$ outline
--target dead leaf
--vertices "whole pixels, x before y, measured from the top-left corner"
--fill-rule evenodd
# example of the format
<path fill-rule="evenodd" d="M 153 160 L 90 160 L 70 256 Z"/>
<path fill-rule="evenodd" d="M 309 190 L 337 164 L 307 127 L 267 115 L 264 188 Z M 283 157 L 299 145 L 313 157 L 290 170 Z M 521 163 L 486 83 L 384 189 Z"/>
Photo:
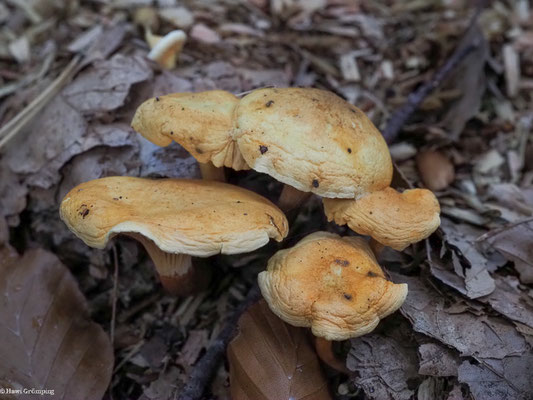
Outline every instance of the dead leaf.
<path fill-rule="evenodd" d="M 448 187 L 453 181 L 455 177 L 455 173 L 454 166 L 451 161 L 440 152 L 436 151 L 423 151 L 418 154 L 416 158 L 417 166 L 422 180 L 426 187 L 433 191 L 441 191 Z"/>
<path fill-rule="evenodd" d="M 249 309 L 239 320 L 239 332 L 235 339 L 229 344 L 227 352 L 230 368 L 231 395 L 233 400 L 258 400 L 301 399 L 326 400 L 331 398 L 328 392 L 327 383 L 321 370 L 318 359 L 310 342 L 305 329 L 293 327 L 285 323 L 272 313 L 264 301 L 260 301 Z"/>
<path fill-rule="evenodd" d="M 488 258 L 478 249 L 476 241 L 485 231 L 469 224 L 455 223 L 446 218 L 442 218 L 441 228 L 445 233 L 445 239 L 448 245 L 453 247 L 458 250 L 463 259 L 453 258 L 456 273 L 464 278 L 466 294 L 468 297 L 474 299 L 491 293 L 495 287 L 494 281 L 488 271 L 495 271 L 501 264 L 501 260 L 494 258 Z M 462 260 L 467 262 L 464 268 L 460 265 Z"/>
<path fill-rule="evenodd" d="M 198 23 L 193 26 L 190 32 L 190 37 L 198 41 L 208 44 L 216 44 L 220 42 L 221 38 L 219 34 L 214 30 L 202 23 Z"/>
<path fill-rule="evenodd" d="M 143 58 L 134 56 L 126 56 L 118 54 L 108 60 L 95 62 L 94 66 L 81 74 L 69 85 L 61 92 L 67 102 L 75 109 L 85 114 L 95 113 L 114 110 L 123 105 L 129 92 L 131 85 L 144 81 L 152 77 L 152 71 Z"/>
<path fill-rule="evenodd" d="M 464 361 L 459 368 L 459 381 L 467 384 L 475 400 L 521 400 L 531 399 L 531 389 L 530 385 L 531 381 L 524 381 L 522 386 L 517 388 L 510 384 L 506 378 L 499 375 L 482 365 L 473 364 L 468 361 Z M 529 357 L 529 363 L 525 364 L 520 359 L 515 357 L 520 364 L 515 366 L 513 372 L 525 377 L 531 378 L 531 372 L 527 373 L 527 370 L 531 371 L 533 358 Z"/>
<path fill-rule="evenodd" d="M 52 254 L 40 249 L 31 249 L 21 257 L 5 245 L 0 254 L 0 292 L 2 296 L 0 311 L 2 317 L 0 324 L 0 387 L 17 389 L 28 388 L 54 390 L 54 398 L 63 399 L 101 399 L 109 384 L 113 367 L 113 351 L 109 338 L 100 326 L 90 321 L 86 301 L 79 289 L 77 283 L 66 267 Z"/>
<path fill-rule="evenodd" d="M 478 239 L 478 243 L 485 248 L 491 248 L 499 252 L 510 261 L 514 262 L 515 268 L 520 275 L 520 280 L 527 285 L 533 283 L 533 245 L 533 219 L 528 219 L 517 223 L 509 225 L 503 228 L 490 231 Z"/>
<path fill-rule="evenodd" d="M 440 126 L 450 132 L 450 138 L 456 141 L 463 130 L 468 120 L 469 120 L 478 113 L 481 103 L 481 99 L 486 87 L 486 78 L 484 70 L 486 61 L 489 55 L 489 45 L 482 31 L 478 26 L 473 26 L 459 45 L 459 48 L 464 48 L 471 45 L 476 45 L 475 49 L 466 56 L 455 70 L 449 80 L 445 88 L 459 88 L 462 92 L 462 96 L 451 105 L 440 124 Z"/>
<path fill-rule="evenodd" d="M 460 362 L 458 358 L 451 349 L 435 343 L 425 343 L 420 345 L 419 350 L 418 348 L 420 363 L 419 374 L 423 375 L 438 376 L 457 376 L 457 369 Z"/>
<path fill-rule="evenodd" d="M 458 350 L 462 356 L 472 356 L 478 359 L 502 359 L 508 356 L 522 354 L 529 350 L 523 338 L 510 323 L 500 318 L 489 316 L 480 317 L 468 312 L 449 312 L 447 305 L 451 301 L 434 289 L 429 282 L 423 282 L 418 278 L 404 276 L 399 274 L 391 273 L 393 280 L 399 283 L 407 283 L 409 287 L 409 293 L 400 311 L 412 322 L 414 330 L 434 338 L 445 344 Z M 453 304 L 457 303 L 455 299 L 451 299 Z"/>
<path fill-rule="evenodd" d="M 373 333 L 351 340 L 351 347 L 346 364 L 347 368 L 358 373 L 352 380 L 356 385 L 362 387 L 366 395 L 370 399 L 409 400 L 415 392 L 408 385 L 408 380 L 417 378 L 418 363 L 416 349 L 406 341 L 402 341 L 392 337 Z"/>
<path fill-rule="evenodd" d="M 486 297 L 479 300 L 490 304 L 493 309 L 510 319 L 516 321 L 533 328 L 533 299 L 522 290 L 518 288 L 519 280 L 511 276 L 502 277 L 498 276 L 496 280 L 496 290 Z"/>
<path fill-rule="evenodd" d="M 187 371 L 194 365 L 203 349 L 206 348 L 209 342 L 209 332 L 205 329 L 198 329 L 196 330 L 191 330 L 187 339 L 185 343 L 180 350 L 180 354 L 177 360 L 176 359 L 176 364 L 180 365 Z"/>

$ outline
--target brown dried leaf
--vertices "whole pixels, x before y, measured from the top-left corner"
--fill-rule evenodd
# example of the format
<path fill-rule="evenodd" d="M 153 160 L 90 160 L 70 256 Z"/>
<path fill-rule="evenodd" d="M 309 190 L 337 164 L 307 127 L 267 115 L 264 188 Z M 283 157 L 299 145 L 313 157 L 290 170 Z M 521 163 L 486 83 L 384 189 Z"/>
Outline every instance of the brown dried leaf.
<path fill-rule="evenodd" d="M 515 268 L 520 273 L 520 280 L 527 285 L 533 283 L 533 246 L 530 244 L 533 243 L 533 219 L 528 219 L 517 223 L 509 225 L 503 228 L 490 231 L 478 239 L 478 243 L 485 248 L 491 248 L 496 250 L 509 260 L 514 262 Z"/>
<path fill-rule="evenodd" d="M 509 357 L 504 360 L 506 361 L 503 371 L 496 372 L 480 364 L 472 364 L 468 361 L 464 361 L 459 368 L 459 381 L 468 385 L 472 395 L 475 400 L 522 400 L 531 399 L 532 392 L 530 384 L 532 376 L 531 369 L 533 366 L 533 358 L 530 354 L 522 357 Z"/>
<path fill-rule="evenodd" d="M 489 303 L 493 309 L 510 319 L 516 321 L 533 328 L 533 299 L 524 291 L 518 288 L 519 280 L 512 276 L 502 277 L 498 276 L 496 280 L 496 290 L 486 297 L 478 300 Z"/>
<path fill-rule="evenodd" d="M 462 268 L 460 258 L 454 259 L 456 273 L 464 279 L 465 289 L 464 294 L 473 299 L 490 294 L 495 288 L 495 284 L 493 279 L 489 273 L 489 270 L 494 270 L 496 266 L 492 261 L 488 259 L 477 249 L 475 240 L 485 232 L 468 224 L 454 223 L 446 218 L 442 218 L 441 228 L 445 233 L 446 242 L 453 247 L 460 251 L 460 253 L 467 262 L 467 268 Z"/>
<path fill-rule="evenodd" d="M 72 83 L 65 88 L 62 93 L 66 101 L 77 110 L 86 114 L 113 110 L 123 105 L 129 93 L 130 88 L 133 84 L 144 81 L 152 77 L 152 71 L 143 58 L 118 54 L 108 60 L 96 62 L 94 66 L 83 73 Z"/>
<path fill-rule="evenodd" d="M 79 289 L 75 280 L 66 267 L 52 254 L 40 249 L 30 250 L 20 257 L 7 245 L 0 250 L 0 291 L 2 298 L 0 305 L 0 338 L 0 386 L 17 389 L 30 388 L 54 390 L 54 398 L 63 399 L 100 399 L 106 390 L 110 381 L 113 365 L 113 350 L 108 337 L 100 326 L 90 321 L 86 301 Z"/>
<path fill-rule="evenodd" d="M 489 55 L 489 45 L 483 33 L 479 27 L 475 26 L 464 37 L 459 47 L 464 48 L 471 45 L 477 45 L 477 47 L 466 56 L 450 78 L 449 83 L 446 88 L 459 88 L 462 92 L 462 96 L 453 103 L 445 115 L 440 125 L 450 132 L 450 136 L 453 140 L 457 140 L 467 122 L 467 121 L 477 114 L 481 105 L 481 99 L 486 87 L 485 63 Z"/>
<path fill-rule="evenodd" d="M 319 365 L 318 359 L 311 345 L 304 329 L 290 326 L 282 321 L 271 312 L 264 301 L 260 301 L 249 309 L 239 320 L 239 333 L 228 347 L 227 353 L 230 366 L 230 372 L 231 392 L 233 400 L 273 400 L 286 399 L 327 400 L 331 398 L 328 392 L 327 383 Z"/>
<path fill-rule="evenodd" d="M 409 292 L 405 302 L 401 308 L 401 312 L 410 320 L 415 331 L 422 333 L 434 338 L 447 345 L 455 348 L 464 356 L 472 356 L 478 359 L 502 359 L 508 356 L 519 355 L 528 350 L 526 342 L 510 323 L 503 319 L 490 316 L 479 317 L 469 312 L 455 312 L 448 309 L 449 299 L 432 288 L 430 284 L 419 279 L 398 274 L 391 273 L 393 280 L 399 283 L 407 283 L 409 287 Z"/>
<path fill-rule="evenodd" d="M 366 395 L 370 399 L 380 400 L 384 399 L 397 400 L 407 400 L 413 397 L 414 391 L 408 387 L 408 380 L 418 378 L 418 364 L 416 348 L 409 344 L 407 340 L 395 338 L 373 333 L 351 340 L 351 347 L 346 364 L 348 369 L 357 372 L 353 379 L 355 384 L 362 387 Z"/>
<path fill-rule="evenodd" d="M 439 191 L 448 187 L 450 183 L 452 183 L 455 177 L 455 173 L 454 166 L 451 161 L 440 152 L 436 151 L 423 151 L 418 154 L 416 158 L 417 166 L 423 182 L 427 188 L 433 191 Z"/>
<path fill-rule="evenodd" d="M 457 376 L 457 370 L 459 362 L 459 358 L 454 353 L 451 349 L 435 343 L 425 343 L 420 345 L 419 349 L 418 349 L 420 361 L 419 374 L 434 376 Z"/>

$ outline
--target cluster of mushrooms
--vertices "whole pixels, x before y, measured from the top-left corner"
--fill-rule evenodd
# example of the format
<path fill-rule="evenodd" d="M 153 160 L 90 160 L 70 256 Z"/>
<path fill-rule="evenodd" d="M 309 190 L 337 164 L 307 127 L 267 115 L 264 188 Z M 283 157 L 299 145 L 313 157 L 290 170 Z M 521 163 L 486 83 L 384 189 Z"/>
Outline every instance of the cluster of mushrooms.
<path fill-rule="evenodd" d="M 268 262 L 267 269 L 259 274 L 258 281 L 261 292 L 272 311 L 284 321 L 297 327 L 310 327 L 314 335 L 326 345 L 320 356 L 335 367 L 327 343 L 359 336 L 372 331 L 381 319 L 398 309 L 406 298 L 408 285 L 389 282 L 375 259 L 382 245 L 400 250 L 429 236 L 440 224 L 438 202 L 433 193 L 425 189 L 406 190 L 400 193 L 390 187 L 394 168 L 384 138 L 362 111 L 332 93 L 316 88 L 256 89 L 241 99 L 225 91 L 170 94 L 145 101 L 137 110 L 132 123 L 134 129 L 153 143 L 165 147 L 175 140 L 193 155 L 201 166 L 203 180 L 167 179 L 154 180 L 131 177 L 109 177 L 86 182 L 72 189 L 61 202 L 60 215 L 70 230 L 91 247 L 104 248 L 113 236 L 121 234 L 135 238 L 142 243 L 153 260 L 162 284 L 170 292 L 181 296 L 193 293 L 205 284 L 208 273 L 194 268 L 191 257 L 208 257 L 219 253 L 233 254 L 250 252 L 264 245 L 272 238 L 280 243 L 288 234 L 288 223 L 283 211 L 294 209 L 311 193 L 322 196 L 326 218 L 372 239 L 321 232 L 310 234 L 291 248 L 278 251 Z M 278 207 L 258 194 L 223 182 L 223 167 L 266 173 L 285 184 Z"/>

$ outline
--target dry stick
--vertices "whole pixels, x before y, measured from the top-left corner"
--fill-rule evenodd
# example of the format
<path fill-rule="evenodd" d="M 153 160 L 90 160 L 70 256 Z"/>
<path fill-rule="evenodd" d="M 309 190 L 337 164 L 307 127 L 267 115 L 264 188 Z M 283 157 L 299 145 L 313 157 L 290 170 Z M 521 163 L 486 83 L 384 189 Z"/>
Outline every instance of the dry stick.
<path fill-rule="evenodd" d="M 113 345 L 114 341 L 115 332 L 116 318 L 117 299 L 118 283 L 118 268 L 119 270 L 118 261 L 118 257 L 116 247 L 114 244 L 112 248 L 113 249 L 114 269 L 113 285 L 112 296 L 112 308 L 111 323 L 110 330 L 111 342 Z"/>
<path fill-rule="evenodd" d="M 233 338 L 239 318 L 244 312 L 260 298 L 260 291 L 256 282 L 249 291 L 245 299 L 237 308 L 226 320 L 222 330 L 208 348 L 206 353 L 197 363 L 194 367 L 189 380 L 184 389 L 179 396 L 177 400 L 195 400 L 200 399 L 206 387 L 209 383 L 218 365 L 222 359 L 226 348 L 230 340 Z"/>
<path fill-rule="evenodd" d="M 435 89 L 442 84 L 451 71 L 471 52 L 479 46 L 479 43 L 474 43 L 463 47 L 459 45 L 442 67 L 437 70 L 429 81 L 422 85 L 408 96 L 407 101 L 403 106 L 394 112 L 388 121 L 385 129 L 383 135 L 388 144 L 392 143 L 396 138 L 404 125 L 411 116 L 418 108 L 425 98 Z M 486 0 L 480 0 L 477 5 L 475 13 L 470 20 L 469 25 L 462 37 L 466 36 L 471 28 L 474 27 L 481 12 L 484 8 L 487 2 Z"/>

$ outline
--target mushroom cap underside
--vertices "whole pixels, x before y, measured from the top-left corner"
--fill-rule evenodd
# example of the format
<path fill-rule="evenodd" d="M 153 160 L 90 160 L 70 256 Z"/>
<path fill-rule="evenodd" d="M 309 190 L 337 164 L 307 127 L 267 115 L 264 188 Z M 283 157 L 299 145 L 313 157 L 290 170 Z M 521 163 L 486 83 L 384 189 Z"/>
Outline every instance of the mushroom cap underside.
<path fill-rule="evenodd" d="M 111 237 L 120 233 L 138 233 L 151 240 L 164 252 L 189 254 L 194 256 L 205 257 L 220 253 L 231 254 L 252 251 L 266 244 L 271 237 L 280 242 L 287 234 L 288 224 L 284 214 L 272 203 L 256 193 L 231 185 L 212 181 L 173 179 L 155 180 L 131 177 L 108 177 L 80 184 L 66 195 L 61 204 L 60 215 L 71 231 L 91 247 L 104 248 Z"/>
<path fill-rule="evenodd" d="M 306 237 L 292 248 L 279 251 L 269 260 L 267 270 L 259 274 L 259 284 L 262 293 L 273 312 L 286 322 L 294 326 L 311 327 L 313 334 L 331 340 L 343 340 L 368 333 L 374 329 L 381 319 L 398 309 L 404 301 L 407 294 L 407 285 L 394 283 L 387 280 L 364 239 L 353 237 L 342 237 L 328 232 L 317 232 Z"/>

